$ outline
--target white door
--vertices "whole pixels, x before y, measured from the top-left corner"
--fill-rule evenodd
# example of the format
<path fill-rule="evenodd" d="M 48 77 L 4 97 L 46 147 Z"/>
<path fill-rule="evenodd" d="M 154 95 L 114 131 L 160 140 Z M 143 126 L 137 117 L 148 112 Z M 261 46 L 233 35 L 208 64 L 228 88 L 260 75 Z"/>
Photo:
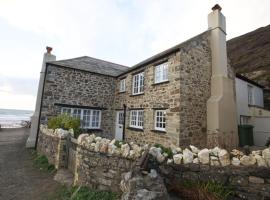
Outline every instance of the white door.
<path fill-rule="evenodd" d="M 115 139 L 117 140 L 121 140 L 119 141 L 123 140 L 123 130 L 124 116 L 124 112 L 122 111 L 117 111 L 116 114 L 116 122 L 115 135 Z"/>
<path fill-rule="evenodd" d="M 254 144 L 257 146 L 265 146 L 265 145 L 267 141 L 269 137 L 270 139 L 270 117 L 255 117 L 254 124 L 254 133 L 253 131 L 254 137 Z"/>

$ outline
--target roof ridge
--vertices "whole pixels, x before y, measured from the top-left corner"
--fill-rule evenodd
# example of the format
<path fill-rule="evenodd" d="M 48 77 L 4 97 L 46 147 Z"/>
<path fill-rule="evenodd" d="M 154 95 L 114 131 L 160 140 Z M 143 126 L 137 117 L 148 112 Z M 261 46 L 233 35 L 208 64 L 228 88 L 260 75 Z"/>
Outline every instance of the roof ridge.
<path fill-rule="evenodd" d="M 96 58 L 89 56 L 82 56 L 85 57 L 93 59 L 100 61 L 106 62 L 109 63 L 116 65 L 123 66 L 123 67 L 127 67 L 130 68 L 128 66 L 120 64 L 114 62 L 108 61 L 102 59 Z"/>
<path fill-rule="evenodd" d="M 128 68 L 131 68 L 125 65 L 120 64 L 109 61 L 108 61 L 101 59 L 88 56 L 80 56 L 78 57 L 66 59 L 63 59 L 54 61 L 50 61 L 50 63 L 56 62 L 61 61 L 59 62 L 73 60 L 83 58 L 88 58 L 93 59 L 97 61 L 101 61 L 106 63 L 110 63 L 111 64 L 120 66 Z"/>

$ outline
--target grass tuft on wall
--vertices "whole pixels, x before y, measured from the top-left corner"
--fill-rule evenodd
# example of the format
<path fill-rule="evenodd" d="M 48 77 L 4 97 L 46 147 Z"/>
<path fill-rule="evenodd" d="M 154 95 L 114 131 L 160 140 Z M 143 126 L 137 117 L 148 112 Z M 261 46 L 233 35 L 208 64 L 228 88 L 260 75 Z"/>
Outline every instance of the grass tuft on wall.
<path fill-rule="evenodd" d="M 51 198 L 48 199 L 53 200 L 116 200 L 120 199 L 119 195 L 115 193 L 103 191 L 96 191 L 87 187 L 82 187 L 78 186 L 74 187 L 68 187 L 63 185 L 59 187 Z"/>
<path fill-rule="evenodd" d="M 32 152 L 33 156 L 34 166 L 39 169 L 43 171 L 45 171 L 49 173 L 51 173 L 55 172 L 55 168 L 54 165 L 50 164 L 48 161 L 47 157 L 44 155 L 40 154 L 35 151 Z"/>

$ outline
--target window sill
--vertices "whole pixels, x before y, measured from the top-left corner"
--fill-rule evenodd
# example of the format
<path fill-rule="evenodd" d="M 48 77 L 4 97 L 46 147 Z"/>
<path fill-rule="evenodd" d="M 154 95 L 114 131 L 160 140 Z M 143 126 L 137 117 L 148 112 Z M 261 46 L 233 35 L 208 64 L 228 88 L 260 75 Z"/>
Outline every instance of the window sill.
<path fill-rule="evenodd" d="M 156 83 L 153 83 L 152 86 L 154 86 L 168 83 L 171 81 L 167 80 L 165 81 L 160 82 Z"/>
<path fill-rule="evenodd" d="M 118 94 L 126 93 L 126 91 L 119 91 Z"/>
<path fill-rule="evenodd" d="M 150 131 L 157 133 L 161 133 L 166 134 L 167 132 L 166 131 L 153 129 L 153 130 Z"/>
<path fill-rule="evenodd" d="M 127 129 L 136 131 L 141 132 L 145 131 L 144 130 L 140 128 L 131 127 L 127 127 Z"/>
<path fill-rule="evenodd" d="M 102 129 L 98 128 L 92 128 L 94 129 L 90 128 L 92 129 L 88 128 L 80 128 L 83 130 L 87 132 L 91 132 L 96 131 L 100 132 L 103 131 Z"/>
<path fill-rule="evenodd" d="M 143 94 L 145 93 L 141 93 L 137 94 L 134 94 L 130 95 L 130 97 L 135 96 L 145 95 Z"/>

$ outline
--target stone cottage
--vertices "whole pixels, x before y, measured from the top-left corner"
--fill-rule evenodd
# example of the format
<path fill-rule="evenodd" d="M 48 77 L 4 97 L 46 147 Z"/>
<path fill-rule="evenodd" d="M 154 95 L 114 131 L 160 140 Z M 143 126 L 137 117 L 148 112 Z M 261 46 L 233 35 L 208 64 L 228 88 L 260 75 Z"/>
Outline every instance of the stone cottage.
<path fill-rule="evenodd" d="M 237 133 L 236 110 L 234 87 L 234 73 L 227 61 L 225 17 L 221 14 L 221 7 L 216 5 L 208 16 L 208 30 L 186 41 L 149 58 L 132 67 L 128 67 L 86 56 L 72 59 L 55 61 L 55 57 L 50 53 L 52 48 L 48 48 L 44 56 L 44 62 L 41 74 L 36 110 L 32 120 L 33 124 L 27 146 L 33 146 L 36 141 L 39 123 L 46 123 L 50 117 L 63 113 L 68 113 L 81 119 L 81 127 L 87 131 L 105 137 L 128 141 L 135 141 L 139 143 L 159 143 L 165 145 L 186 146 L 190 144 L 198 146 L 213 146 L 217 145 L 228 148 L 235 147 L 237 143 Z"/>

